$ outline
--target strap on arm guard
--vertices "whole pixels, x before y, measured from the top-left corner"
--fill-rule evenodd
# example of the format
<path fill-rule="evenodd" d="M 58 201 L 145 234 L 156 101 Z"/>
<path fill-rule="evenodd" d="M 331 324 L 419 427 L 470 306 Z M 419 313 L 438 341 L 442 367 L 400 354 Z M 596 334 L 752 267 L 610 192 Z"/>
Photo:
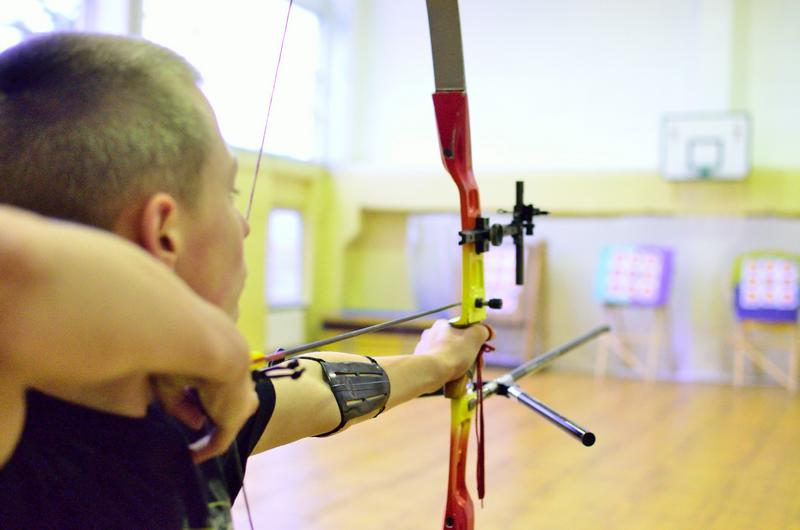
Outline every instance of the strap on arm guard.
<path fill-rule="evenodd" d="M 383 368 L 371 357 L 367 357 L 372 363 L 350 362 L 331 362 L 320 358 L 304 356 L 302 358 L 316 361 L 321 365 L 324 376 L 331 389 L 340 410 L 341 420 L 338 426 L 329 432 L 317 436 L 322 437 L 330 435 L 342 429 L 349 420 L 363 416 L 377 410 L 379 411 L 372 417 L 377 417 L 384 409 L 390 394 L 390 383 L 387 375 Z"/>

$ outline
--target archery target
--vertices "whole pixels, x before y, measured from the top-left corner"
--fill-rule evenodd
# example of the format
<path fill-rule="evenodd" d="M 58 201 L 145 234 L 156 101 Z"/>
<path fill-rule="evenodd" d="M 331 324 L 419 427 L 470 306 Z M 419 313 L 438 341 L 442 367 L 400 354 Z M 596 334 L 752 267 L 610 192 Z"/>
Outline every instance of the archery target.
<path fill-rule="evenodd" d="M 615 246 L 604 249 L 597 281 L 597 297 L 604 303 L 619 305 L 657 306 L 666 302 L 671 268 L 671 252 L 667 249 L 650 246 Z"/>

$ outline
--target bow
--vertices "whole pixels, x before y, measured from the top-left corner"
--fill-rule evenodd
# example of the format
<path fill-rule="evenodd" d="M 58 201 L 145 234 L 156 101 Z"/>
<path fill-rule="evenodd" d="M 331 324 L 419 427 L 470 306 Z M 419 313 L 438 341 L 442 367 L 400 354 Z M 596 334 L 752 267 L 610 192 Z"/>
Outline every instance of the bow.
<path fill-rule="evenodd" d="M 512 221 L 507 225 L 491 224 L 481 214 L 479 192 L 472 170 L 468 102 L 465 81 L 458 0 L 427 0 L 436 92 L 433 98 L 442 162 L 459 190 L 461 223 L 460 242 L 462 249 L 462 294 L 461 315 L 450 322 L 457 327 L 469 326 L 486 320 L 487 308 L 500 308 L 503 301 L 495 299 L 487 300 L 485 296 L 482 254 L 490 249 L 490 245 L 500 245 L 506 235 L 512 237 L 516 251 L 516 283 L 522 285 L 524 275 L 524 236 L 533 234 L 533 217 L 547 213 L 523 202 L 523 183 L 518 181 Z M 447 495 L 443 529 L 474 530 L 474 508 L 465 480 L 468 443 L 473 414 L 477 411 L 476 433 L 478 437 L 477 473 L 478 495 L 481 500 L 484 495 L 484 434 L 482 404 L 485 390 L 488 396 L 496 393 L 514 398 L 589 445 L 594 442 L 594 436 L 540 402 L 521 391 L 513 382 L 538 368 L 608 329 L 599 328 L 560 348 L 522 365 L 498 379 L 483 385 L 480 369 L 483 353 L 492 347 L 484 345 L 476 359 L 477 379 L 473 384 L 466 377 L 445 387 L 445 395 L 451 399 L 451 431 Z"/>
<path fill-rule="evenodd" d="M 459 190 L 462 234 L 474 231 L 481 215 L 479 192 L 472 170 L 469 118 L 458 7 L 457 0 L 427 0 L 436 90 L 433 97 L 442 162 Z M 450 444 L 447 495 L 443 528 L 448 529 L 471 530 L 474 526 L 474 507 L 465 481 L 468 444 L 473 412 L 469 405 L 472 396 L 468 389 L 467 376 L 446 386 L 445 394 L 451 401 Z M 475 241 L 462 241 L 462 292 L 461 315 L 450 322 L 453 326 L 464 327 L 481 322 L 487 317 L 485 298 L 483 270 L 483 258 Z M 479 463 L 479 487 L 482 498 L 482 457 Z M 479 369 L 482 361 L 480 353 L 476 363 Z"/>
<path fill-rule="evenodd" d="M 458 0 L 427 0 L 436 89 L 433 98 L 442 162 L 459 190 L 460 203 L 462 260 L 462 281 L 461 314 L 450 322 L 454 327 L 466 327 L 485 321 L 488 308 L 501 308 L 502 302 L 496 299 L 486 300 L 482 254 L 490 249 L 490 245 L 500 245 L 505 236 L 511 236 L 516 247 L 517 283 L 522 284 L 524 257 L 524 236 L 533 234 L 533 217 L 547 213 L 523 202 L 523 184 L 518 181 L 512 221 L 506 225 L 490 225 L 489 220 L 481 216 L 479 192 L 472 170 L 468 102 L 465 83 Z M 484 345 L 476 360 L 477 380 L 474 384 L 467 376 L 446 386 L 444 394 L 451 400 L 450 447 L 447 498 L 443 525 L 444 529 L 474 530 L 474 508 L 465 480 L 468 444 L 473 414 L 478 411 L 478 494 L 483 499 L 483 421 L 481 404 L 485 387 L 488 395 L 499 394 L 513 397 L 576 436 L 581 435 L 586 446 L 589 434 L 511 384 L 517 379 L 534 371 L 553 359 L 607 330 L 599 328 L 590 334 L 519 367 L 507 375 L 484 385 L 480 373 L 482 353 L 492 347 Z M 266 372 L 268 363 L 334 340 L 327 340 L 268 355 L 254 351 L 252 368 L 254 372 Z M 248 213 L 252 202 L 264 141 L 263 137 L 252 185 Z M 429 311 L 400 320 L 406 320 L 430 313 Z M 386 327 L 387 323 L 375 327 Z"/>
<path fill-rule="evenodd" d="M 481 216 L 479 192 L 472 169 L 468 103 L 465 80 L 458 4 L 457 0 L 427 0 L 427 4 L 436 88 L 433 98 L 441 156 L 444 166 L 458 188 L 460 200 L 462 263 L 462 294 L 461 315 L 450 322 L 454 327 L 466 327 L 486 320 L 487 307 L 500 307 L 501 301 L 487 301 L 485 296 L 482 252 L 488 250 L 486 222 Z M 444 393 L 451 401 L 450 447 L 447 495 L 443 529 L 473 530 L 474 524 L 474 509 L 465 478 L 469 435 L 474 411 L 469 402 L 477 401 L 478 419 L 476 430 L 478 437 L 478 492 L 481 499 L 484 493 L 482 387 L 480 371 L 483 352 L 490 347 L 484 345 L 476 361 L 478 378 L 476 390 L 472 390 L 467 377 L 447 385 Z"/>

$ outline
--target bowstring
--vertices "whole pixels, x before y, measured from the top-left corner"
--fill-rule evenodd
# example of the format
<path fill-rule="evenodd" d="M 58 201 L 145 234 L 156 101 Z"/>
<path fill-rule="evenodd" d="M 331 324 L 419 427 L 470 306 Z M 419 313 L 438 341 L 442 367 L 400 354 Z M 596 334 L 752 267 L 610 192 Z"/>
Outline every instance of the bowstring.
<path fill-rule="evenodd" d="M 260 145 L 257 158 L 247 206 L 245 215 L 245 219 L 249 221 L 255 194 L 256 186 L 262 161 L 270 116 L 278 78 L 278 74 L 280 69 L 292 6 L 293 6 L 293 0 L 289 0 L 289 5 L 286 14 L 278 55 L 277 61 L 268 103 L 266 116 L 260 142 Z"/>
<path fill-rule="evenodd" d="M 256 186 L 262 161 L 271 112 L 287 34 L 291 11 L 293 4 L 293 0 L 289 0 L 289 4 L 286 13 L 275 70 L 273 77 L 264 125 L 262 133 L 249 196 L 244 219 L 249 220 L 255 195 Z M 245 485 L 245 473 L 239 451 L 238 444 L 234 441 L 234 456 L 237 468 L 241 481 L 241 488 L 250 530 L 255 529 L 251 508 Z"/>
<path fill-rule="evenodd" d="M 250 530 L 254 530 L 255 528 L 249 501 L 244 483 L 244 473 L 240 452 L 238 446 L 238 441 L 233 441 L 233 457 L 235 461 L 237 471 L 241 480 L 241 488 Z"/>

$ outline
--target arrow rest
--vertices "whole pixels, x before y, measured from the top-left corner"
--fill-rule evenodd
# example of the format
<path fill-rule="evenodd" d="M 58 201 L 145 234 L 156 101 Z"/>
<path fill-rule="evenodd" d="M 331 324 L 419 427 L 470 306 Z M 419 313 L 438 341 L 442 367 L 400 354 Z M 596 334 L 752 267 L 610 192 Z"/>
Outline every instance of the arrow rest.
<path fill-rule="evenodd" d="M 300 367 L 298 359 L 293 359 L 285 363 L 274 366 L 268 366 L 251 371 L 254 381 L 269 379 L 289 378 L 294 380 L 299 378 L 304 373 L 305 369 Z"/>
<path fill-rule="evenodd" d="M 475 228 L 471 230 L 459 231 L 460 240 L 459 245 L 474 243 L 476 253 L 480 254 L 490 250 L 490 244 L 494 246 L 500 246 L 506 236 L 512 237 L 516 251 L 516 284 L 522 286 L 524 278 L 524 237 L 533 235 L 535 225 L 533 217 L 550 213 L 536 208 L 533 204 L 524 204 L 524 181 L 516 181 L 516 200 L 513 211 L 499 210 L 498 213 L 512 213 L 512 220 L 508 225 L 496 224 L 490 224 L 490 220 L 485 217 L 477 217 L 475 224 Z"/>

